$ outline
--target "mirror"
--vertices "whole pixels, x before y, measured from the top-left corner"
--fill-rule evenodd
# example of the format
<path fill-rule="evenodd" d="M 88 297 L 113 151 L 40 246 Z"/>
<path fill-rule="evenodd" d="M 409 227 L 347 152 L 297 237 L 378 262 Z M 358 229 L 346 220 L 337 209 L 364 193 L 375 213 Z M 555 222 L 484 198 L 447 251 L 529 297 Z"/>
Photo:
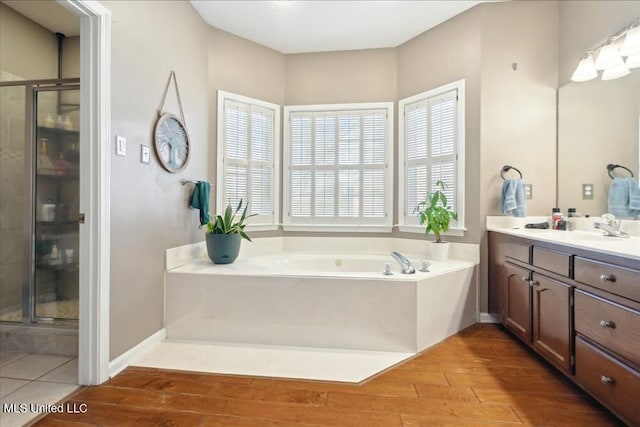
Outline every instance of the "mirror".
<path fill-rule="evenodd" d="M 608 192 L 611 181 L 606 166 L 610 164 L 618 164 L 629 168 L 637 179 L 640 167 L 640 70 L 637 69 L 627 76 L 616 80 L 604 81 L 597 79 L 586 82 L 571 82 L 560 88 L 558 96 L 558 205 L 565 214 L 568 208 L 576 208 L 579 213 L 598 216 L 608 211 Z M 592 200 L 583 197 L 583 184 L 593 184 Z M 625 169 L 617 168 L 611 174 L 616 177 L 629 177 L 629 173 Z"/>

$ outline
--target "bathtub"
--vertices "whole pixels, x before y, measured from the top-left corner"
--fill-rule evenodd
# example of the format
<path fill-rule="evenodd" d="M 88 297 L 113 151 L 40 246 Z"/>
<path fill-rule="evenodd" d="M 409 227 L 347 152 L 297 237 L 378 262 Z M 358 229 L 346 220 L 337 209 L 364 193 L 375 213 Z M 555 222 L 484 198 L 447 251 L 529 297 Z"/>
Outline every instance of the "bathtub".
<path fill-rule="evenodd" d="M 390 252 L 326 252 L 291 250 L 284 245 L 275 246 L 260 254 L 241 255 L 233 264 L 217 265 L 202 257 L 167 270 L 165 274 L 165 326 L 168 339 L 227 343 L 273 345 L 402 352 L 418 352 L 476 322 L 478 317 L 476 260 L 453 259 L 445 262 L 431 261 L 430 272 L 420 272 L 410 275 L 400 274 L 398 263 L 390 256 Z M 403 253 L 419 268 L 425 255 Z M 381 274 L 385 263 L 391 264 L 394 274 L 390 276 Z M 375 249 L 379 242 L 368 246 Z"/>

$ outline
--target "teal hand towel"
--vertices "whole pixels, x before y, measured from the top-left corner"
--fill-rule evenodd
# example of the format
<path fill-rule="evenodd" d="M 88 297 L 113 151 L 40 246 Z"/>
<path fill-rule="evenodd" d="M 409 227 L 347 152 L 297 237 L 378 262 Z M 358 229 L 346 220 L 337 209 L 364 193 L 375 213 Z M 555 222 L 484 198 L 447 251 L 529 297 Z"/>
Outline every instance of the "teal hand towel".
<path fill-rule="evenodd" d="M 631 218 L 639 214 L 640 214 L 640 189 L 638 188 L 638 184 L 634 178 L 614 178 L 611 183 L 608 196 L 608 211 L 617 217 L 622 219 Z"/>
<path fill-rule="evenodd" d="M 200 213 L 200 220 L 201 226 L 206 225 L 209 221 L 209 212 L 210 184 L 205 181 L 198 181 L 195 185 L 195 187 L 190 200 L 190 207 L 195 209 L 199 209 Z"/>
<path fill-rule="evenodd" d="M 526 199 L 523 181 L 520 179 L 506 179 L 503 184 L 501 205 L 502 211 L 505 215 L 516 217 L 526 217 Z"/>

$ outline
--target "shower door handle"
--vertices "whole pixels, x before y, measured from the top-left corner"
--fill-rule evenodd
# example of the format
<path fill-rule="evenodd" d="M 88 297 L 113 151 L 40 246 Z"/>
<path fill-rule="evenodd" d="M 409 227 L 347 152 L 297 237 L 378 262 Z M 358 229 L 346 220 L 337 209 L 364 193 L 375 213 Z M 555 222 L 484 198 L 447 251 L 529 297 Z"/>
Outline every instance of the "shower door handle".
<path fill-rule="evenodd" d="M 78 217 L 78 223 L 80 224 L 84 224 L 85 222 L 85 215 L 84 213 L 80 213 Z"/>

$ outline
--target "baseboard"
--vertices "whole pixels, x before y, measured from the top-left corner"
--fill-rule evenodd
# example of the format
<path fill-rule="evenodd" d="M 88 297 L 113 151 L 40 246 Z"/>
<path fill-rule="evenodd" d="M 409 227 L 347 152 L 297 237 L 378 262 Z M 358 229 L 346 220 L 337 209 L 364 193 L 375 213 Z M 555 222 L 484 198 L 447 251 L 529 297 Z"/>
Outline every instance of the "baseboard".
<path fill-rule="evenodd" d="M 130 365 L 145 355 L 152 347 L 166 339 L 166 328 L 161 329 L 113 360 L 109 362 L 109 376 L 113 377 Z"/>
<path fill-rule="evenodd" d="M 483 312 L 481 312 L 480 315 L 480 320 L 479 318 L 480 323 L 500 323 L 500 320 L 495 316 L 489 313 Z"/>

